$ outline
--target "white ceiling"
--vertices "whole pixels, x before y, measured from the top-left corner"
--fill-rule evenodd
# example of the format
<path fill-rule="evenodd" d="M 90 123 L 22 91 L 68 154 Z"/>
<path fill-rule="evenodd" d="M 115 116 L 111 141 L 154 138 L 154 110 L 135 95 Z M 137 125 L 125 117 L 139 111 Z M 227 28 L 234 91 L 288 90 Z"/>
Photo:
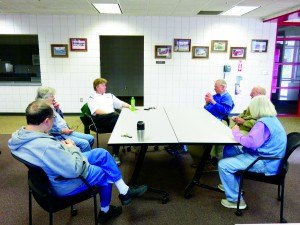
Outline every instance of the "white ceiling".
<path fill-rule="evenodd" d="M 251 5 L 259 5 L 261 7 L 247 14 L 243 15 L 243 17 L 248 17 L 264 19 L 268 19 L 294 11 L 300 10 L 300 0 L 219 0 L 0 0 L 0 14 L 24 14 L 65 15 L 69 14 L 74 15 L 98 15 L 98 13 L 90 3 L 119 3 L 119 4 L 124 15 L 141 16 L 197 16 L 198 11 L 225 11 L 236 5 L 248 6 Z"/>

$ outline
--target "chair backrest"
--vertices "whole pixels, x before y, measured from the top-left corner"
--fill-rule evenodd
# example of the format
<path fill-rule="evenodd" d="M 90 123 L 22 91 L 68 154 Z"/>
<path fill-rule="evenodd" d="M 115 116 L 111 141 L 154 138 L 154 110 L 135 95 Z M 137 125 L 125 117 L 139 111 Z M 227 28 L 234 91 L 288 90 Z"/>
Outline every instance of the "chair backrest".
<path fill-rule="evenodd" d="M 288 169 L 288 159 L 295 149 L 296 150 L 300 145 L 300 133 L 296 132 L 292 132 L 287 135 L 287 141 L 286 152 L 281 165 L 284 168 L 281 168 L 285 171 L 281 171 L 286 173 Z"/>
<path fill-rule="evenodd" d="M 85 103 L 81 108 L 81 116 L 91 115 L 91 112 L 89 108 L 87 103 Z"/>
<path fill-rule="evenodd" d="M 91 113 L 87 103 L 85 103 L 81 108 L 81 112 L 80 119 L 82 122 L 84 126 L 84 133 L 89 134 L 90 132 L 90 125 L 93 124 L 93 123 L 90 117 L 91 115 Z"/>
<path fill-rule="evenodd" d="M 25 165 L 28 169 L 28 184 L 29 186 L 32 191 L 32 193 L 36 200 L 43 208 L 47 210 L 48 208 L 47 204 L 44 203 L 48 200 L 49 196 L 54 195 L 51 184 L 47 175 L 42 168 L 26 161 L 23 159 L 13 154 L 12 155 L 13 157 Z"/>

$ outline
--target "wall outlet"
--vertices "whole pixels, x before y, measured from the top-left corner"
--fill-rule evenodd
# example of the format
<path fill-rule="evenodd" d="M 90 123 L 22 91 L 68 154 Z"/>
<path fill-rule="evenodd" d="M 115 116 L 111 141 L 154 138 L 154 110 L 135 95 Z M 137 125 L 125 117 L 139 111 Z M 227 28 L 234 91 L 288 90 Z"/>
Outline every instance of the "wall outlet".
<path fill-rule="evenodd" d="M 83 98 L 80 98 L 80 102 L 83 102 Z"/>

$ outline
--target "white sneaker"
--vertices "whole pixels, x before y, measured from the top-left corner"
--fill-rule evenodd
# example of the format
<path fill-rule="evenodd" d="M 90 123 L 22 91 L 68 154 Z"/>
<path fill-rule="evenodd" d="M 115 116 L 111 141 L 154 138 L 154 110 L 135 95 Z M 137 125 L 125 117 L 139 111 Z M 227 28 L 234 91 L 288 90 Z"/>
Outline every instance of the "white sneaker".
<path fill-rule="evenodd" d="M 224 207 L 229 208 L 237 209 L 237 202 L 231 202 L 226 199 L 222 199 L 221 202 L 221 203 Z M 244 200 L 241 200 L 240 202 L 239 209 L 245 209 L 247 206 Z"/>
<path fill-rule="evenodd" d="M 224 192 L 225 192 L 224 188 L 222 184 L 218 184 L 218 189 Z"/>

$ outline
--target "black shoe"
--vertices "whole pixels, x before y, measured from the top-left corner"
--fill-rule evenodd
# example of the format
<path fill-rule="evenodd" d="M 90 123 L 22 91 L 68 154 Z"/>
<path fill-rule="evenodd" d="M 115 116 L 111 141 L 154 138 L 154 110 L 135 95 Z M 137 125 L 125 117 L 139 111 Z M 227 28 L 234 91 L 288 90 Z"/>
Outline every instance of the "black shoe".
<path fill-rule="evenodd" d="M 109 211 L 106 213 L 102 212 L 104 211 L 99 211 L 98 216 L 98 223 L 101 224 L 102 224 L 113 218 L 118 217 L 122 212 L 122 207 L 120 206 L 116 206 L 110 205 Z"/>
<path fill-rule="evenodd" d="M 123 206 L 124 205 L 128 205 L 133 199 L 141 196 L 146 192 L 148 188 L 147 185 L 140 185 L 142 186 L 130 187 L 128 191 L 125 195 L 119 194 L 119 198 Z"/>

